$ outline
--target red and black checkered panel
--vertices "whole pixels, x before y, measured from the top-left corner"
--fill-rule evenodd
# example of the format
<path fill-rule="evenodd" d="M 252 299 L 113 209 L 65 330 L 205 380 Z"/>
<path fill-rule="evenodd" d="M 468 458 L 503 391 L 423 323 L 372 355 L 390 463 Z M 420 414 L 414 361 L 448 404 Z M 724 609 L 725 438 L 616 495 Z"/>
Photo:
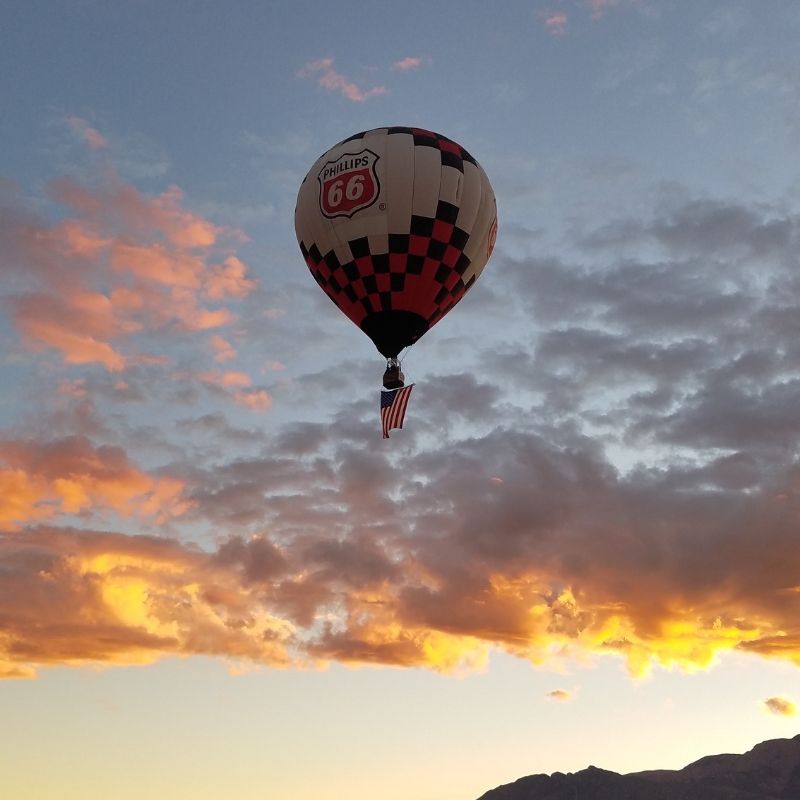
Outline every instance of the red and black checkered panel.
<path fill-rule="evenodd" d="M 333 250 L 322 254 L 314 243 L 308 248 L 301 242 L 301 250 L 314 278 L 333 301 L 359 327 L 368 314 L 384 311 L 410 311 L 422 317 L 430 328 L 460 300 L 475 280 L 473 275 L 466 283 L 462 278 L 471 262 L 462 252 L 469 235 L 455 225 L 459 207 L 440 200 L 435 218 L 412 216 L 409 232 L 405 234 L 388 234 L 389 252 L 371 253 L 367 236 L 349 241 L 352 260 L 342 265 Z"/>
<path fill-rule="evenodd" d="M 420 128 L 394 126 L 386 129 L 387 135 L 398 134 L 407 134 L 413 136 L 414 146 L 422 146 L 431 147 L 440 151 L 441 157 L 442 166 L 451 166 L 463 173 L 463 161 L 476 164 L 475 159 L 459 144 L 440 134 Z M 340 144 L 357 140 L 362 138 L 372 131 L 364 131 L 343 140 Z"/>

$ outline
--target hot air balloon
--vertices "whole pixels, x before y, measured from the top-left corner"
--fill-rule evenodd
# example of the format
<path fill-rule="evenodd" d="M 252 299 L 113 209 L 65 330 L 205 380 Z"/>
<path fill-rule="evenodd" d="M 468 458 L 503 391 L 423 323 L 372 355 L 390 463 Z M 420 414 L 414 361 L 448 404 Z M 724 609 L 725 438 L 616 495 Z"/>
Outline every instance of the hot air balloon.
<path fill-rule="evenodd" d="M 478 278 L 491 254 L 497 231 L 496 199 L 485 172 L 463 147 L 441 134 L 413 127 L 385 127 L 358 133 L 336 144 L 315 162 L 299 189 L 294 223 L 300 248 L 313 277 L 339 309 L 366 333 L 388 362 L 383 384 L 389 389 L 404 385 L 397 355 L 417 341 L 457 304 Z"/>

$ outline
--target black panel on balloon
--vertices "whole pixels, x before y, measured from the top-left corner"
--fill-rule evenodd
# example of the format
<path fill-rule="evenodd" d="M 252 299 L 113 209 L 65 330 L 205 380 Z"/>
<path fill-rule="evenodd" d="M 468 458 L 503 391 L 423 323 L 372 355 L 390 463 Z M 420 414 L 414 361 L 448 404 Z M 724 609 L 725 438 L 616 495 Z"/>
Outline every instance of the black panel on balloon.
<path fill-rule="evenodd" d="M 417 341 L 428 328 L 428 323 L 421 315 L 406 311 L 381 311 L 367 315 L 361 324 L 361 328 L 371 339 L 380 353 L 387 358 L 397 357 L 401 350 Z"/>

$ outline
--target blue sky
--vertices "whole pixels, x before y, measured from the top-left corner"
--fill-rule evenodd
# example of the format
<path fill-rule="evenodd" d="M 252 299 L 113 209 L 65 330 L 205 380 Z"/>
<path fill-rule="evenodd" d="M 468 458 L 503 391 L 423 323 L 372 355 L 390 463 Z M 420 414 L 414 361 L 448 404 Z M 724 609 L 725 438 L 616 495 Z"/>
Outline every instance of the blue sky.
<path fill-rule="evenodd" d="M 792 3 L 554 0 L 504 3 L 7 3 L 0 38 L 0 265 L 2 269 L 0 393 L 0 677 L 7 719 L 1 747 L 15 797 L 314 797 L 460 799 L 529 773 L 597 766 L 623 771 L 680 766 L 706 753 L 745 750 L 762 739 L 795 734 L 800 653 L 798 556 L 798 189 L 800 10 Z M 322 152 L 354 132 L 386 125 L 419 125 L 462 143 L 486 169 L 498 200 L 499 236 L 493 257 L 467 298 L 406 355 L 403 369 L 416 386 L 403 430 L 382 441 L 376 399 L 384 362 L 370 343 L 318 290 L 297 248 L 292 216 L 300 181 Z"/>

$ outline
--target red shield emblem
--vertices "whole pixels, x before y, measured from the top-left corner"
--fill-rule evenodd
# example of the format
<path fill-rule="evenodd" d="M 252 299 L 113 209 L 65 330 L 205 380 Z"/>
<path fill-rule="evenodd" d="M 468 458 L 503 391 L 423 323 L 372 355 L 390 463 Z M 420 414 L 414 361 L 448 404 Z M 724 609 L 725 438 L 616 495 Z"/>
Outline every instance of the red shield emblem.
<path fill-rule="evenodd" d="M 320 208 L 325 217 L 332 218 L 341 216 L 352 217 L 355 213 L 372 205 L 378 199 L 380 188 L 375 166 L 380 157 L 367 148 L 357 153 L 345 153 L 335 160 L 326 162 L 318 176 L 320 187 Z"/>

